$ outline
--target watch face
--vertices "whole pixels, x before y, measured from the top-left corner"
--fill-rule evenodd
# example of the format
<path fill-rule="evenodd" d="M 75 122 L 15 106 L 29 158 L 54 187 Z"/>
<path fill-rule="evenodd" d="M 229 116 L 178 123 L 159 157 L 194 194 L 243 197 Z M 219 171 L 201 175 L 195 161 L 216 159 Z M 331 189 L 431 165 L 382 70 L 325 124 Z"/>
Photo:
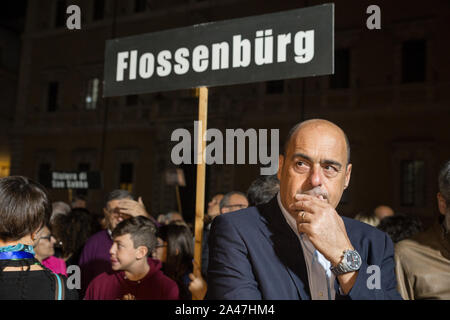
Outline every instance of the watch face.
<path fill-rule="evenodd" d="M 347 251 L 345 256 L 347 264 L 347 266 L 353 270 L 358 270 L 360 267 L 361 263 L 361 259 L 359 255 L 356 251 Z"/>

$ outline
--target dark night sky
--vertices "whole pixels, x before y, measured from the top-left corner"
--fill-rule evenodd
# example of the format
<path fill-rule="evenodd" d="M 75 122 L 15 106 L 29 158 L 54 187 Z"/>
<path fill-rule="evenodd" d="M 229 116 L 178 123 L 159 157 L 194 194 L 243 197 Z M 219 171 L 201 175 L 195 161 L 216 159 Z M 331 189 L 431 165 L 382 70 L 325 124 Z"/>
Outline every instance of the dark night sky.
<path fill-rule="evenodd" d="M 1 5 L 2 7 L 0 11 L 0 27 L 5 28 L 12 31 L 20 33 L 24 30 L 24 24 L 25 16 L 26 12 L 27 0 L 8 0 L 6 1 L 2 1 Z"/>

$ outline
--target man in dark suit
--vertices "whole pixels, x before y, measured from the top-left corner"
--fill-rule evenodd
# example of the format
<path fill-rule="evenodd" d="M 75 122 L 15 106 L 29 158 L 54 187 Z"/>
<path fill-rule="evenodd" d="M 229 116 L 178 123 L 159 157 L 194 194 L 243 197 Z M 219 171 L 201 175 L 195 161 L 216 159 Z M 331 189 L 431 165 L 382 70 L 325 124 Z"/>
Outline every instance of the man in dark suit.
<path fill-rule="evenodd" d="M 340 216 L 335 210 L 345 189 L 349 184 L 352 167 L 350 163 L 350 147 L 345 133 L 337 125 L 325 120 L 316 119 L 303 122 L 292 128 L 286 141 L 284 151 L 279 160 L 278 178 L 280 182 L 280 192 L 269 203 L 221 215 L 214 220 L 210 236 L 210 261 L 208 271 L 208 299 L 402 299 L 396 290 L 392 242 L 386 234 L 366 224 Z"/>

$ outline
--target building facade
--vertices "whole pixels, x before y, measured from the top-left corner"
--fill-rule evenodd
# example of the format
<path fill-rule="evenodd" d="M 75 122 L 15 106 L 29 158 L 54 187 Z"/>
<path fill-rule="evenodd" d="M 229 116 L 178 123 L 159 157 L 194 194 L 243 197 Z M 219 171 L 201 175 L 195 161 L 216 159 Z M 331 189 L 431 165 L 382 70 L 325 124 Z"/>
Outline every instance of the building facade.
<path fill-rule="evenodd" d="M 418 1 L 379 1 L 381 12 L 381 30 L 369 30 L 366 26 L 368 2 L 357 0 L 335 1 L 335 75 L 329 76 L 209 88 L 208 127 L 222 130 L 230 128 L 280 129 L 280 144 L 291 126 L 304 119 L 324 118 L 339 124 L 348 135 L 351 144 L 353 169 L 351 182 L 337 211 L 350 217 L 381 204 L 391 205 L 395 211 L 418 215 L 427 226 L 437 216 L 436 197 L 438 167 L 450 158 L 450 49 L 447 32 L 450 28 L 450 2 L 437 0 L 434 6 L 424 6 Z M 188 128 L 192 133 L 197 114 L 197 99 L 193 90 L 187 90 L 110 98 L 102 98 L 103 69 L 105 41 L 109 39 L 214 21 L 255 15 L 321 4 L 327 1 L 295 1 L 271 2 L 231 0 L 118 1 L 114 0 L 70 1 L 81 8 L 81 30 L 68 30 L 66 25 L 68 1 L 61 0 L 29 1 L 25 30 L 22 39 L 22 48 L 15 119 L 9 141 L 12 174 L 21 174 L 35 178 L 49 170 L 85 170 L 102 171 L 103 189 L 89 191 L 87 195 L 90 207 L 100 214 L 105 193 L 117 188 L 125 188 L 140 196 L 153 215 L 177 209 L 175 188 L 166 184 L 164 171 L 173 167 L 170 156 L 172 147 L 171 134 L 176 128 Z M 245 190 L 259 174 L 259 165 L 215 165 L 207 166 L 206 197 L 210 198 L 218 191 Z M 190 221 L 194 217 L 195 181 L 195 164 L 182 165 L 188 186 L 180 188 L 185 218 Z M 68 200 L 68 191 L 51 190 L 53 200 Z"/>
<path fill-rule="evenodd" d="M 0 95 L 2 99 L 0 106 L 0 178 L 8 176 L 10 172 L 11 154 L 9 141 L 11 140 L 10 132 L 14 121 L 14 114 L 16 103 L 18 76 L 20 57 L 20 35 L 13 30 L 4 27 L 0 27 Z"/>

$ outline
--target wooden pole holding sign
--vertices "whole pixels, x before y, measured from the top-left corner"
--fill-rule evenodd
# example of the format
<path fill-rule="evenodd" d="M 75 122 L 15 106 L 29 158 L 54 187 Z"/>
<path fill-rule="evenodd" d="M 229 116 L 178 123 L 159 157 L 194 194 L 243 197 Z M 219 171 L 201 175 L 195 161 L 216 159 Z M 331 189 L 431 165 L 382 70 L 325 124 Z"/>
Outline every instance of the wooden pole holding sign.
<path fill-rule="evenodd" d="M 205 187 L 206 165 L 204 155 L 205 154 L 206 142 L 204 138 L 206 133 L 207 123 L 208 93 L 208 87 L 201 87 L 199 91 L 199 127 L 197 141 L 197 172 L 196 195 L 195 226 L 194 262 L 194 274 L 199 275 L 201 272 L 202 245 L 204 212 L 205 192 Z"/>
<path fill-rule="evenodd" d="M 70 206 L 71 206 L 73 197 L 73 192 L 71 188 L 69 188 L 68 191 L 68 197 Z"/>

